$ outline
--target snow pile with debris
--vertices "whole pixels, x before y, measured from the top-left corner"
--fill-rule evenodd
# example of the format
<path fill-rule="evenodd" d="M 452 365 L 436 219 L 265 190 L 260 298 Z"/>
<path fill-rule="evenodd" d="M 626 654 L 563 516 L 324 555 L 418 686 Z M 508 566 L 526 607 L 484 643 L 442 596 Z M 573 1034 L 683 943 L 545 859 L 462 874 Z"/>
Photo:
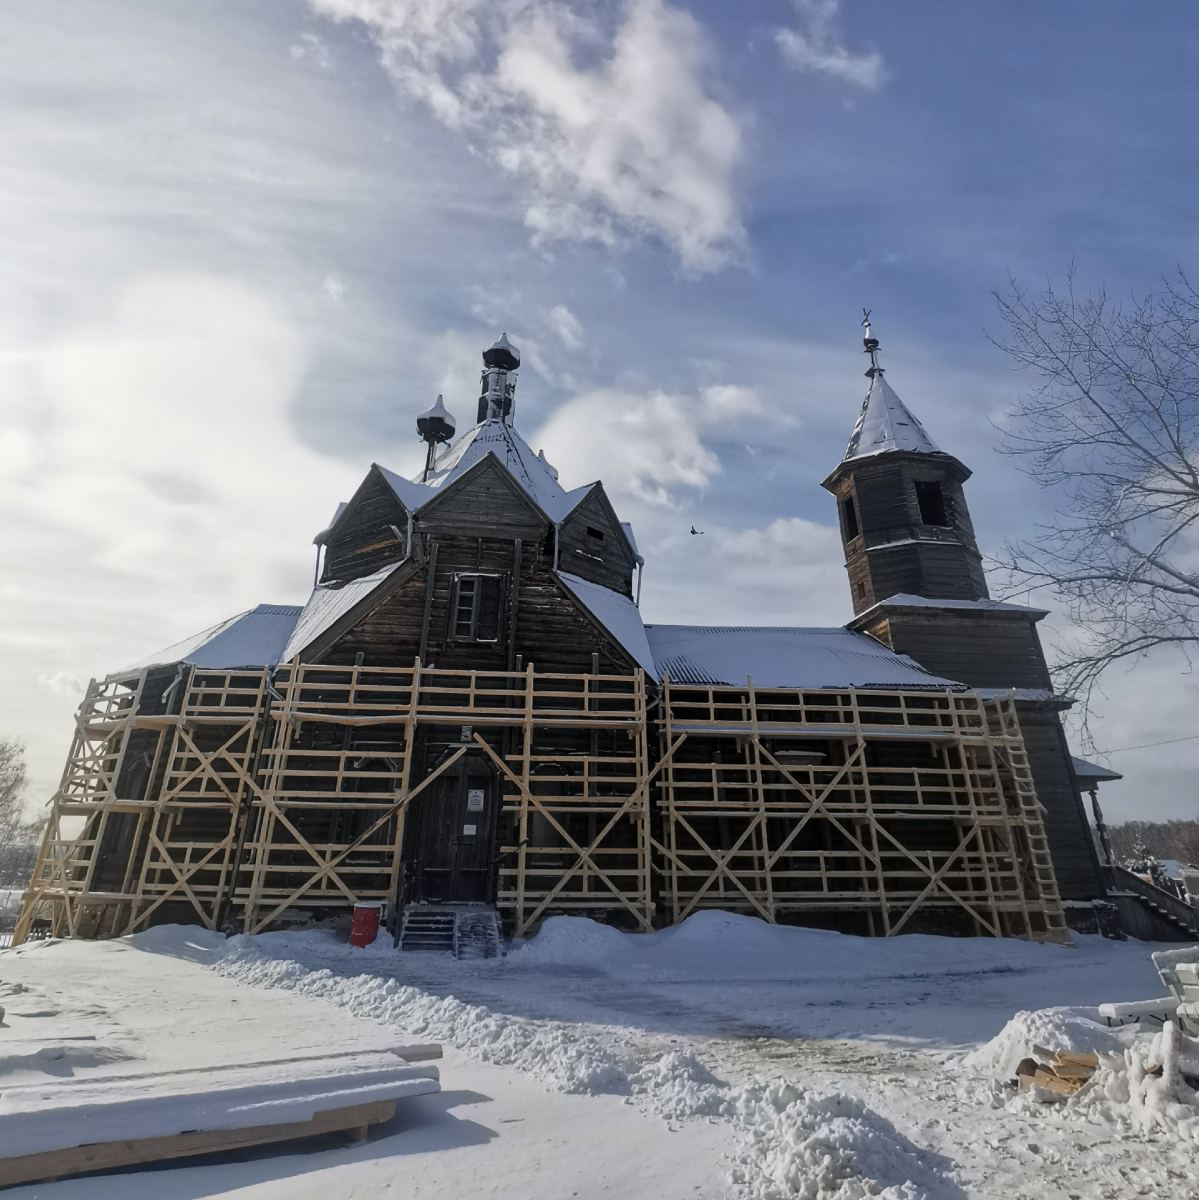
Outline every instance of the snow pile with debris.
<path fill-rule="evenodd" d="M 339 1004 L 356 1016 L 384 1022 L 411 1036 L 445 1042 L 490 1064 L 519 1068 L 560 1092 L 636 1096 L 668 1120 L 724 1119 L 745 1135 L 731 1177 L 745 1200 L 859 1200 L 870 1195 L 892 1200 L 958 1200 L 963 1194 L 947 1164 L 917 1147 L 878 1114 L 851 1095 L 805 1089 L 784 1080 L 760 1081 L 735 1089 L 715 1076 L 692 1049 L 684 1048 L 642 1060 L 614 1034 L 606 1042 L 567 1023 L 517 1017 L 370 974 L 343 976 L 326 968 L 311 969 L 287 956 L 287 939 L 233 937 L 211 964 L 224 977 L 260 987 L 280 988 Z M 587 928 L 558 927 L 541 951 L 528 951 L 546 960 L 587 962 L 619 948 L 624 935 L 586 921 Z"/>
<path fill-rule="evenodd" d="M 1015 1076 L 1018 1063 L 1030 1055 L 1034 1045 L 1057 1051 L 1111 1053 L 1122 1054 L 1126 1045 L 1117 1032 L 1100 1022 L 1098 1008 L 1076 1007 L 1057 1007 L 1042 1010 L 1017 1012 L 996 1037 L 963 1058 L 964 1065 L 997 1080 L 1009 1080 Z"/>
<path fill-rule="evenodd" d="M 1091 1120 L 1105 1120 L 1112 1124 L 1127 1125 L 1144 1134 L 1162 1133 L 1199 1144 L 1199 1095 L 1186 1081 L 1183 1070 L 1184 1062 L 1190 1069 L 1188 1076 L 1193 1079 L 1199 1072 L 1199 1044 L 1182 1033 L 1172 1021 L 1151 1037 L 1140 1036 L 1120 1055 L 1100 1055 L 1100 1066 L 1090 1084 L 1071 1100 L 1070 1105 Z"/>
<path fill-rule="evenodd" d="M 997 1037 L 963 1059 L 964 1064 L 1000 1083 L 1012 1080 L 1018 1063 L 1038 1046 L 1054 1051 L 1093 1052 L 1100 1061 L 1094 1075 L 1074 1096 L 1059 1098 L 1054 1107 L 1092 1123 L 1103 1123 L 1148 1135 L 1156 1132 L 1199 1144 L 1199 1095 L 1186 1081 L 1199 1078 L 1199 1042 L 1184 1035 L 1172 1021 L 1155 1033 L 1141 1032 L 1135 1024 L 1112 1029 L 1098 1022 L 1098 1009 L 1057 1008 L 1017 1014 Z M 1050 1097 L 1035 1091 L 1010 1098 L 1007 1109 L 1033 1115 Z"/>

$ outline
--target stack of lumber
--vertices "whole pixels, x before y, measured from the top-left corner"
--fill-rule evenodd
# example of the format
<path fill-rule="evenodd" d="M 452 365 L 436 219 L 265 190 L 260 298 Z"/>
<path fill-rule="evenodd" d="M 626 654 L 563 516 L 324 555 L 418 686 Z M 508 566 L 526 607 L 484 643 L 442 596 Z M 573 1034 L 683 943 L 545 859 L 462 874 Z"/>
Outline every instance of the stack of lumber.
<path fill-rule="evenodd" d="M 23 1182 L 303 1138 L 339 1131 L 364 1139 L 370 1126 L 392 1118 L 397 1100 L 441 1090 L 436 1066 L 412 1064 L 440 1056 L 440 1046 L 426 1045 L 161 1072 L 74 1078 L 7 1087 L 0 1096 L 0 1187 Z"/>
<path fill-rule="evenodd" d="M 1033 1046 L 1033 1053 L 1037 1058 L 1025 1058 L 1017 1065 L 1016 1074 L 1022 1090 L 1027 1091 L 1036 1086 L 1062 1096 L 1073 1095 L 1093 1076 L 1099 1065 L 1099 1056 L 1092 1052 L 1052 1051 L 1039 1046 Z"/>

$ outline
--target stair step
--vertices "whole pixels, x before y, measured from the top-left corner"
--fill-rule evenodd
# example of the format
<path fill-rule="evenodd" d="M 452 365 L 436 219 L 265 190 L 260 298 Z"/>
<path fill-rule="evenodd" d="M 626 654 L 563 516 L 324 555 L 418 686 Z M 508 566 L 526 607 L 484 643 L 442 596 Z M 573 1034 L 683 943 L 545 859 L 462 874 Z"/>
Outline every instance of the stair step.
<path fill-rule="evenodd" d="M 410 905 L 403 913 L 399 943 L 400 950 L 449 952 L 460 958 L 490 958 L 503 955 L 503 943 L 498 917 L 493 907 L 476 905 L 434 907 L 422 905 Z"/>
<path fill-rule="evenodd" d="M 411 905 L 405 908 L 402 918 L 399 946 L 402 951 L 452 952 L 454 945 L 454 927 L 455 919 L 453 911 L 440 908 L 430 908 L 420 905 Z"/>

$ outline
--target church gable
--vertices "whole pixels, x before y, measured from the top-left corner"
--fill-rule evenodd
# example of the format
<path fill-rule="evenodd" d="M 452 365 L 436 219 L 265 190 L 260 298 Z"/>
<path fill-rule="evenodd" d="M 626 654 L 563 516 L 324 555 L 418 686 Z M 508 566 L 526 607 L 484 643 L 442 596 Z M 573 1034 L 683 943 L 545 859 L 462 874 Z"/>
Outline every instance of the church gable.
<path fill-rule="evenodd" d="M 443 535 L 425 542 L 426 565 L 341 632 L 319 655 L 320 662 L 350 664 L 359 661 L 369 666 L 409 666 L 418 655 L 425 665 L 444 669 L 492 671 L 519 670 L 533 663 L 538 671 L 590 672 L 596 664 L 601 672 L 626 673 L 639 665 L 553 570 L 552 552 L 542 541 L 523 544 L 518 558 L 513 542 L 466 536 Z M 498 605 L 489 625 L 482 610 L 488 586 L 494 587 Z"/>
<path fill-rule="evenodd" d="M 562 522 L 558 537 L 558 561 L 560 569 L 630 597 L 635 560 L 624 533 L 601 484 L 596 483 L 586 498 Z"/>
<path fill-rule="evenodd" d="M 371 573 L 387 562 L 404 557 L 408 514 L 375 466 L 370 471 L 345 509 L 339 516 L 327 541 L 321 581 L 348 581 Z"/>
<path fill-rule="evenodd" d="M 451 483 L 445 491 L 421 508 L 416 529 L 429 534 L 462 534 L 483 537 L 538 539 L 548 533 L 549 521 L 494 455 L 490 453 Z"/>

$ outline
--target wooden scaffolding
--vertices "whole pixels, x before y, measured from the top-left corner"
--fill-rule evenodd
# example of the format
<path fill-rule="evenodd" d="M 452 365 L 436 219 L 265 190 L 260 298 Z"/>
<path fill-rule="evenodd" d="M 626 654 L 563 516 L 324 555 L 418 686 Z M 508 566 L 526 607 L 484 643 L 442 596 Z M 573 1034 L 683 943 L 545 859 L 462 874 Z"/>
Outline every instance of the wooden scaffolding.
<path fill-rule="evenodd" d="M 57 936 L 114 936 L 170 920 L 253 932 L 328 916 L 361 901 L 404 902 L 404 820 L 414 800 L 469 753 L 493 770 L 499 804 L 492 894 L 511 934 L 523 937 L 553 912 L 592 915 L 644 930 L 707 907 L 740 910 L 772 922 L 812 920 L 815 914 L 855 914 L 863 932 L 888 935 L 919 928 L 1060 941 L 1069 938 L 1013 700 L 955 691 L 796 690 L 677 685 L 666 679 L 651 722 L 644 676 L 435 670 L 417 662 L 406 668 L 291 664 L 272 672 L 158 668 L 91 683 L 77 717 L 75 737 L 16 933 L 21 942 L 37 922 Z M 649 762 L 651 730 L 657 734 L 656 763 Z"/>
<path fill-rule="evenodd" d="M 812 919 L 815 914 L 859 914 L 864 933 L 892 935 L 915 928 L 1063 941 L 1069 937 L 1013 699 L 987 699 L 973 692 L 765 689 L 680 685 L 664 682 L 660 731 L 661 800 L 655 840 L 664 904 L 673 923 L 702 908 L 734 909 L 772 921 Z"/>
<path fill-rule="evenodd" d="M 499 907 L 517 937 L 552 912 L 611 914 L 638 929 L 651 928 L 645 677 L 581 675 L 432 670 L 417 661 L 409 668 L 293 664 L 271 671 L 148 670 L 92 682 L 77 716 L 74 740 L 14 938 L 19 944 L 37 923 L 56 936 L 115 936 L 167 919 L 255 932 L 375 900 L 393 903 L 401 893 L 404 814 L 411 802 L 469 751 L 478 751 L 493 765 L 502 799 L 496 874 Z M 429 744 L 447 747 L 433 763 Z"/>

